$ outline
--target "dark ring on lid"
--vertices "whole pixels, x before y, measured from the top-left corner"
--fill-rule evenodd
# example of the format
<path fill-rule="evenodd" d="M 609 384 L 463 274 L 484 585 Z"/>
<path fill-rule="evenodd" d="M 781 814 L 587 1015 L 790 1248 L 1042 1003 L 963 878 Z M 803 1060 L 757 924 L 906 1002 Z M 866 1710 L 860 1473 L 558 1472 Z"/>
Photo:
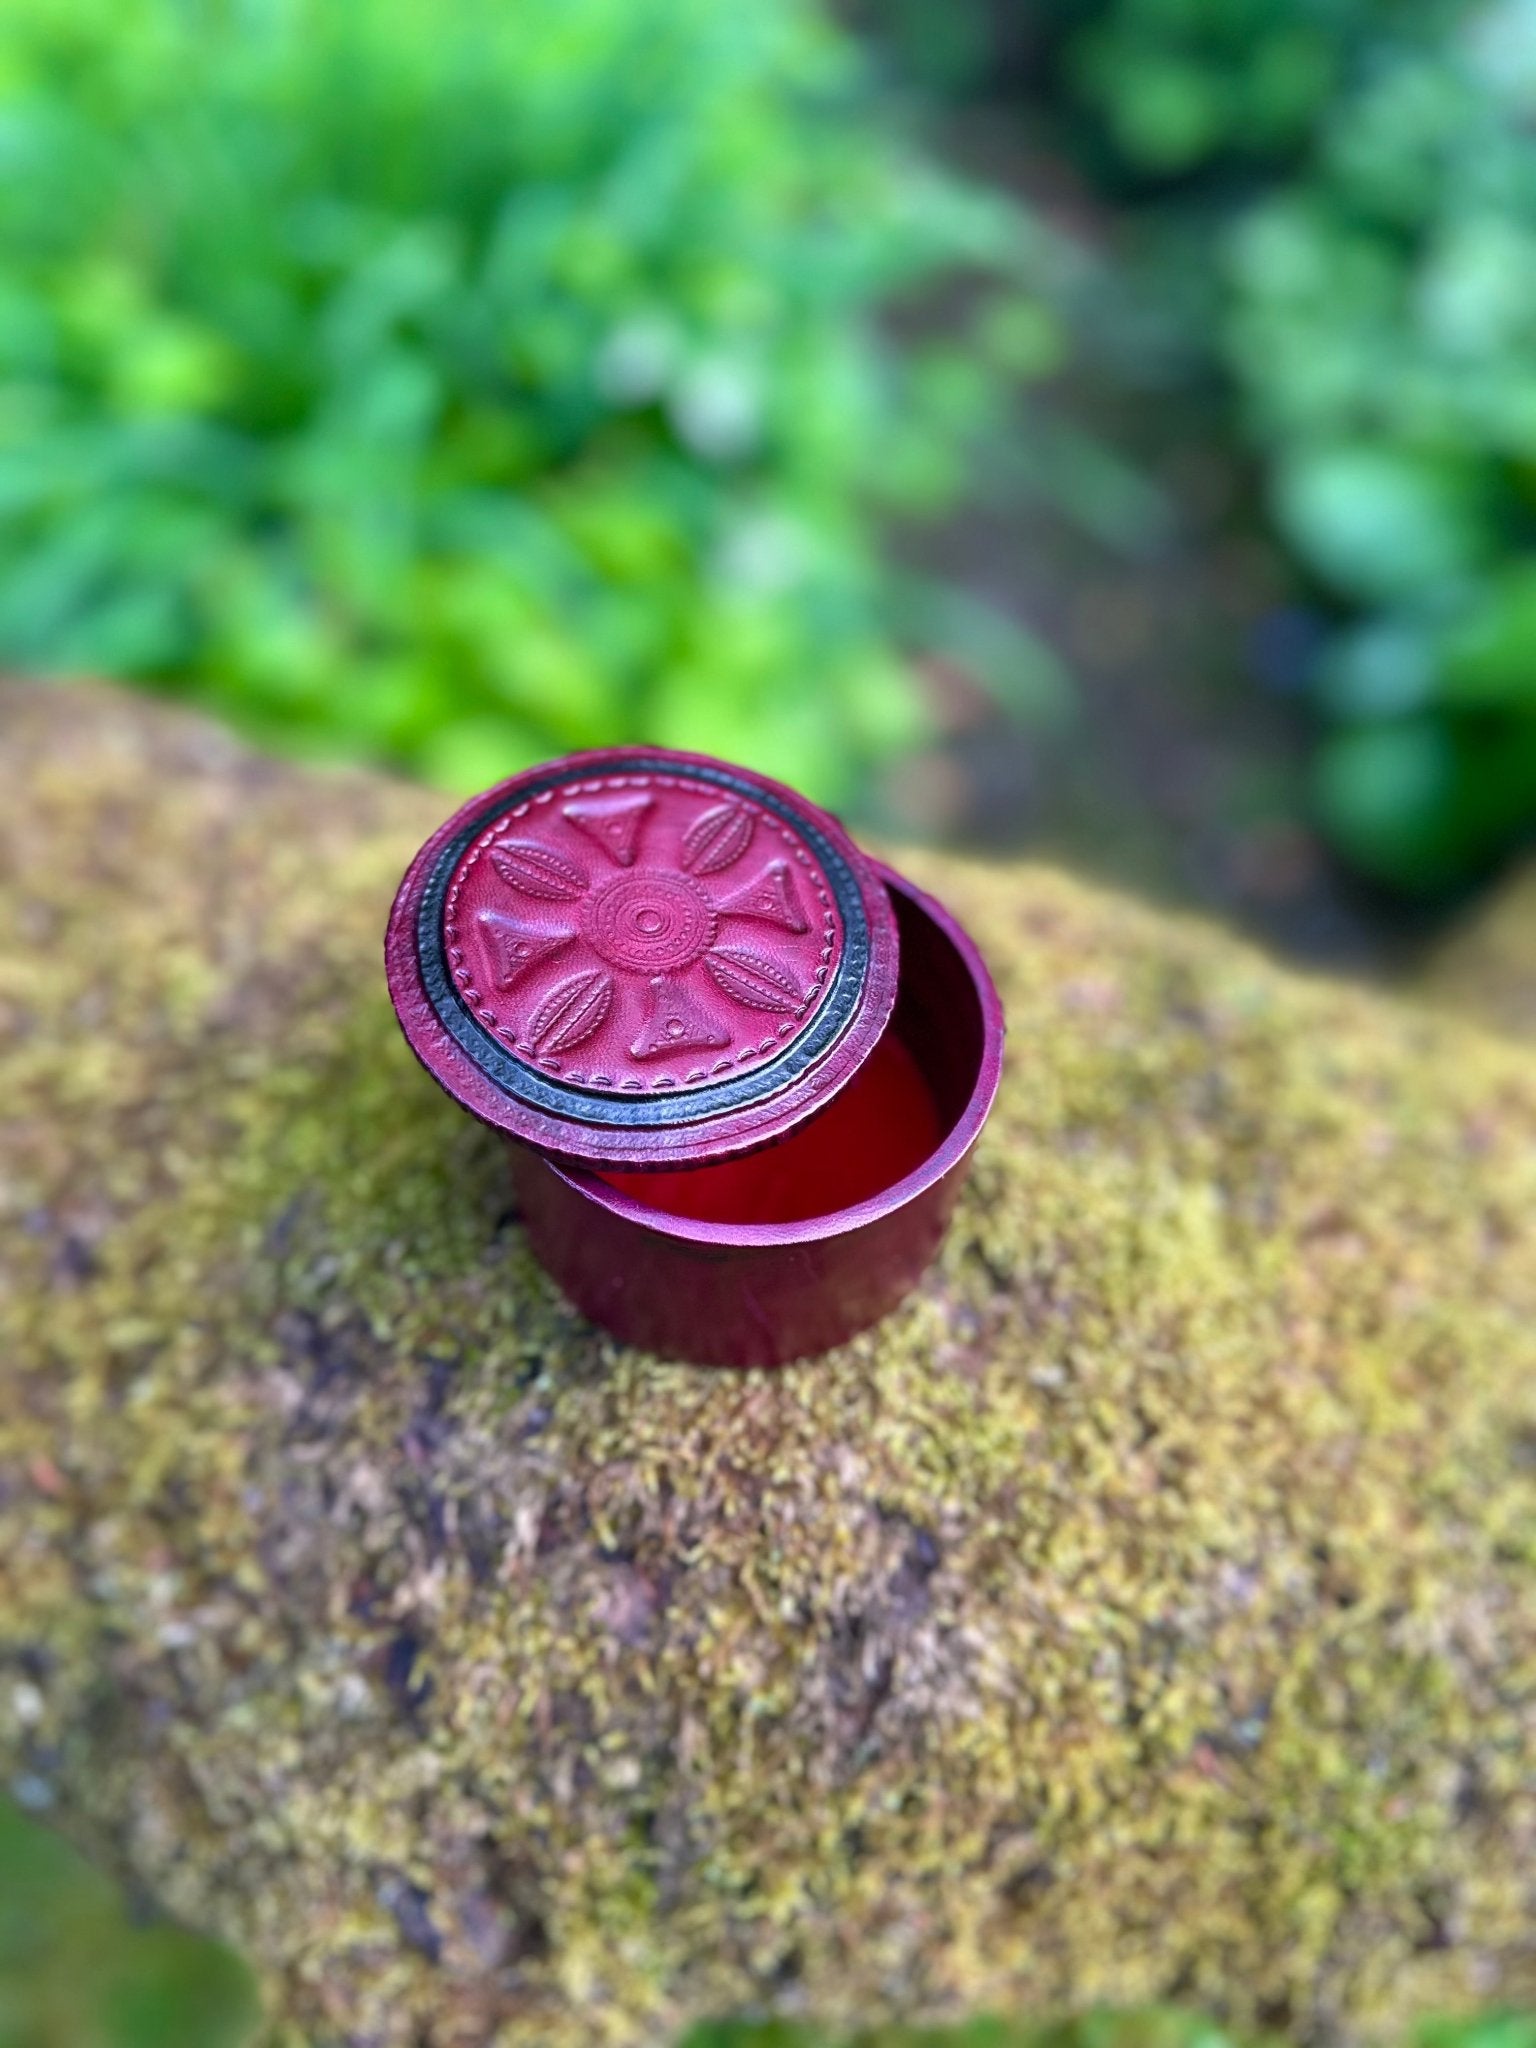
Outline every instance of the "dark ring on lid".
<path fill-rule="evenodd" d="M 740 1076 L 685 1092 L 639 1095 L 604 1091 L 554 1079 L 514 1055 L 484 1028 L 459 994 L 448 955 L 443 909 L 452 879 L 472 843 L 508 808 L 505 793 L 491 799 L 439 850 L 426 880 L 416 920 L 416 948 L 423 989 L 441 1026 L 483 1074 L 512 1099 L 544 1114 L 588 1126 L 666 1130 L 762 1103 L 814 1067 L 846 1031 L 857 1012 L 870 965 L 870 933 L 859 879 L 839 845 L 804 812 L 785 803 L 770 785 L 718 766 L 692 760 L 682 769 L 676 756 L 639 751 L 604 756 L 603 775 L 660 774 L 682 778 L 745 800 L 775 815 L 813 850 L 844 927 L 843 944 L 831 985 L 804 1032 Z M 523 801 L 571 784 L 570 764 L 519 786 Z"/>

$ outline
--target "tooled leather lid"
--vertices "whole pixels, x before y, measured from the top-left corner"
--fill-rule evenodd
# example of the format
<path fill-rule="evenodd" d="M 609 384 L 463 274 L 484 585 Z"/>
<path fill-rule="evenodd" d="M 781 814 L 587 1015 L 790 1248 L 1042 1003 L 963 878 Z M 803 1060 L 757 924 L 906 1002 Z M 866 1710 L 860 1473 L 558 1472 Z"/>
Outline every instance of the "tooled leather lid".
<path fill-rule="evenodd" d="M 896 993 L 898 940 L 891 903 L 878 874 L 832 817 L 777 782 L 706 758 L 645 747 L 580 754 L 529 771 L 466 803 L 421 849 L 399 889 L 385 942 L 390 991 L 407 1038 L 427 1070 L 472 1113 L 542 1149 L 599 1165 L 686 1165 L 735 1155 L 772 1141 L 819 1108 L 856 1073 L 888 1023 Z"/>

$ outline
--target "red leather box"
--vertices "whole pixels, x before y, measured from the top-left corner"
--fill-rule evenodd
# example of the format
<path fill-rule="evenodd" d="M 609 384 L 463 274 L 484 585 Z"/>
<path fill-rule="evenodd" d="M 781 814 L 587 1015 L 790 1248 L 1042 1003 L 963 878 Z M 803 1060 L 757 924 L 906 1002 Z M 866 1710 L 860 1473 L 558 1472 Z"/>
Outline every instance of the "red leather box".
<path fill-rule="evenodd" d="M 837 821 L 781 784 L 705 757 L 628 747 L 572 756 L 519 775 L 467 803 L 420 849 L 394 901 L 385 948 L 390 991 L 405 1034 L 424 1067 L 461 1105 L 511 1138 L 514 1175 L 534 1250 L 577 1307 L 622 1338 L 677 1359 L 736 1366 L 777 1364 L 831 1347 L 887 1313 L 918 1279 L 937 1247 L 999 1080 L 1003 1025 L 997 993 L 974 945 L 939 903 L 857 848 Z"/>

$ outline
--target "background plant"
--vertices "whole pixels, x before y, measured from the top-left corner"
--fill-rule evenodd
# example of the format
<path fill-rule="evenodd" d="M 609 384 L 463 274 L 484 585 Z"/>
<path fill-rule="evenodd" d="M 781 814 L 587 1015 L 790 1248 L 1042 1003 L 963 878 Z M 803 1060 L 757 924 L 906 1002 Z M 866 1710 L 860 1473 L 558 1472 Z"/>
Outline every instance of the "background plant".
<path fill-rule="evenodd" d="M 1347 609 L 1352 622 L 1334 639 L 1316 673 L 1318 707 L 1330 727 L 1318 760 L 1318 802 L 1326 825 L 1357 865 L 1391 883 L 1436 888 L 1478 873 L 1536 822 L 1536 10 L 1522 0 L 1477 16 L 1455 38 L 1392 52 L 1329 116 L 1304 173 L 1242 220 L 1233 247 L 1227 343 L 1250 429 L 1268 464 L 1274 516 L 1302 562 Z"/>
<path fill-rule="evenodd" d="M 1536 827 L 1536 6 L 1517 0 L 1467 10 L 1432 0 L 1214 0 L 1115 0 L 1082 16 L 1068 3 L 1065 67 L 1122 176 L 1144 181 L 1172 263 L 1189 262 L 1182 236 L 1209 250 L 1212 219 L 1226 224 L 1211 292 L 1193 301 L 1205 331 L 1187 344 L 1214 352 L 1237 388 L 1236 427 L 1259 456 L 1274 525 L 1328 609 L 1331 627 L 1309 679 L 1320 730 L 1313 788 L 1318 816 L 1337 848 L 1366 875 L 1409 892 L 1438 892 L 1477 877 Z"/>
<path fill-rule="evenodd" d="M 1471 8 L 1421 0 L 1038 0 L 1025 59 L 1007 68 L 1006 22 L 996 7 L 974 0 L 961 70 L 937 64 L 948 81 L 1004 92 L 1050 153 L 1064 152 L 1087 183 L 1126 265 L 1120 322 L 1136 335 L 1118 361 L 1092 331 L 1081 342 L 1113 371 L 1140 371 L 1148 335 L 1188 379 L 1214 381 L 1204 403 L 1215 429 L 1257 459 L 1263 499 L 1322 627 L 1320 653 L 1304 681 L 1317 728 L 1314 808 L 1333 843 L 1359 871 L 1411 894 L 1451 891 L 1482 874 L 1536 829 L 1536 4 L 1504 0 Z M 925 61 L 921 0 L 886 0 L 910 58 Z"/>
<path fill-rule="evenodd" d="M 450 785 L 478 785 L 540 753 L 639 736 L 741 755 L 834 798 L 920 728 L 921 707 L 892 634 L 891 582 L 875 551 L 876 520 L 942 508 L 962 488 L 997 386 L 988 365 L 1027 375 L 1053 357 L 1054 322 L 1031 284 L 1041 249 L 1016 212 L 937 175 L 870 113 L 855 58 L 814 0 L 741 10 L 697 0 L 470 0 L 447 10 L 420 0 L 144 0 L 0 0 L 0 659 L 23 667 L 107 671 L 195 696 L 273 744 L 394 759 Z M 973 280 L 976 316 L 962 345 L 896 350 L 879 324 L 891 304 L 957 268 Z"/>
<path fill-rule="evenodd" d="M 1266 171 L 1306 153 L 1321 121 L 1390 48 L 1407 38 L 1424 38 L 1443 31 L 1454 15 L 1443 0 L 1222 0 L 1046 0 L 1045 15 L 1062 42 L 1063 82 L 1075 96 L 1096 141 L 1127 176 L 1168 181 Z"/>

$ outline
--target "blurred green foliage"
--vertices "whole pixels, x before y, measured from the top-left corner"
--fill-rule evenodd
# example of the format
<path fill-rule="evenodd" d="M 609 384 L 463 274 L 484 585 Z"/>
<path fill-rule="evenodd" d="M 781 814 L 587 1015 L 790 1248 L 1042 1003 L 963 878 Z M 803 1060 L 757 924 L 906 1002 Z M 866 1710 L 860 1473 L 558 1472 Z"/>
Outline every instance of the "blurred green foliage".
<path fill-rule="evenodd" d="M 1536 829 L 1536 0 L 1038 0 L 1033 61 L 1013 73 L 1026 112 L 1074 157 L 1147 265 L 1136 285 L 1173 360 L 1229 376 L 1238 401 L 1227 426 L 1259 453 L 1274 526 L 1331 611 L 1332 635 L 1310 685 L 1322 732 L 1315 781 L 1317 812 L 1335 844 L 1362 872 L 1403 891 L 1437 893 L 1472 880 Z M 884 0 L 880 13 L 934 82 L 977 89 L 1006 48 L 997 0 L 963 0 L 970 31 L 964 73 L 948 75 L 909 26 L 925 0 Z"/>
<path fill-rule="evenodd" d="M 1316 126 L 1353 82 L 1399 39 L 1450 19 L 1455 0 L 1112 0 L 1084 7 L 1083 0 L 1047 0 L 1048 13 L 1067 34 L 1064 72 L 1126 169 L 1145 178 L 1176 178 L 1210 170 L 1263 166 L 1304 150 Z"/>
<path fill-rule="evenodd" d="M 1332 729 L 1319 758 L 1318 803 L 1332 835 L 1358 866 L 1394 885 L 1439 888 L 1473 876 L 1536 824 L 1536 14 L 1530 0 L 1504 0 L 1430 46 L 1393 52 L 1328 117 L 1304 170 L 1239 222 L 1233 249 L 1228 347 L 1253 431 L 1268 460 L 1276 519 L 1299 558 L 1354 614 L 1319 670 L 1319 706 Z"/>
<path fill-rule="evenodd" d="M 132 1925 L 114 1888 L 61 1840 L 0 1799 L 0 2048 L 246 2048 L 259 2019 L 254 1982 L 245 1967 L 225 1949 L 160 1920 Z"/>
<path fill-rule="evenodd" d="M 1314 777 L 1317 814 L 1336 846 L 1364 874 L 1408 893 L 1437 893 L 1471 881 L 1536 828 L 1536 11 L 1531 0 L 1454 7 L 1431 0 L 1113 0 L 1072 44 L 1074 72 L 1132 170 L 1155 182 L 1176 171 L 1192 181 L 1159 204 L 1204 239 L 1214 212 L 1228 220 L 1215 346 L 1238 388 L 1241 425 L 1262 457 L 1274 523 L 1298 562 L 1332 602 L 1337 623 L 1311 682 L 1322 731 Z"/>
<path fill-rule="evenodd" d="M 916 737 L 921 701 L 892 643 L 893 585 L 873 542 L 878 520 L 941 510 L 966 488 L 1003 379 L 1029 378 L 1058 353 L 1052 316 L 1031 283 L 1042 248 L 1016 210 L 935 173 L 872 108 L 852 48 L 815 0 L 723 9 L 710 0 L 367 0 L 0 0 L 0 660 L 33 668 L 106 671 L 194 694 L 258 737 L 287 748 L 376 756 L 470 788 L 553 750 L 641 738 L 743 757 L 835 799 L 867 764 Z M 887 310 L 939 275 L 966 277 L 976 321 L 954 341 L 896 349 L 885 336 Z"/>

